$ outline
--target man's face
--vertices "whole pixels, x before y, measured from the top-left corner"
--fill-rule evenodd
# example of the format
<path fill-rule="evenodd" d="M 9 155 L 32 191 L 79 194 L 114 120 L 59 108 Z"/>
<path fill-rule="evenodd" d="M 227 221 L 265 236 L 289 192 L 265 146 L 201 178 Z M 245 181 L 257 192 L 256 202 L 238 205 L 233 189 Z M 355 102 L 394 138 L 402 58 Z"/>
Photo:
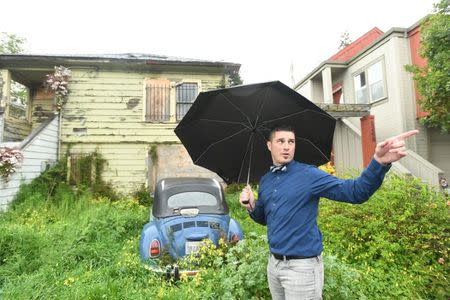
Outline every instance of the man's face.
<path fill-rule="evenodd" d="M 288 163 L 293 160 L 295 152 L 295 136 L 293 132 L 287 131 L 275 131 L 270 141 L 267 142 L 267 146 L 271 154 L 274 165 L 279 165 Z"/>

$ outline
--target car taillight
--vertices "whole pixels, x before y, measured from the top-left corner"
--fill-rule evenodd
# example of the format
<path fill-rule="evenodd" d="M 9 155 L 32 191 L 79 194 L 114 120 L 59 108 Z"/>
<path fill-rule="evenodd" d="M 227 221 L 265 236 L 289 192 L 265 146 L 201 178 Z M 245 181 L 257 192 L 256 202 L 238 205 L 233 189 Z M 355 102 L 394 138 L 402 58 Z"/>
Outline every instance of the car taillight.
<path fill-rule="evenodd" d="M 154 239 L 153 239 L 150 245 L 150 257 L 155 257 L 160 255 L 160 244 L 158 240 Z"/>
<path fill-rule="evenodd" d="M 239 241 L 240 239 L 239 235 L 235 233 L 233 233 L 231 238 L 231 242 L 234 242 L 235 243 Z"/>

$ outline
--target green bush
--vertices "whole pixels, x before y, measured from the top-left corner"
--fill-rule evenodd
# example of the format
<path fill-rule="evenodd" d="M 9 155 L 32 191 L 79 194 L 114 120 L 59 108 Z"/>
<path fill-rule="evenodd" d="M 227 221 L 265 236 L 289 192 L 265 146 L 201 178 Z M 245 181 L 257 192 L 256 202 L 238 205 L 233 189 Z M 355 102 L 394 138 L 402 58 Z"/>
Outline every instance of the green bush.
<path fill-rule="evenodd" d="M 361 205 L 351 205 L 323 200 L 320 207 L 321 215 L 319 222 L 324 238 L 325 254 L 334 255 L 343 262 L 359 270 L 365 279 L 364 284 L 360 289 L 365 292 L 366 296 L 375 297 L 416 298 L 418 297 L 444 299 L 448 296 L 448 279 L 445 274 L 449 274 L 448 262 L 449 244 L 448 208 L 444 194 L 435 191 L 428 186 L 416 180 L 407 179 L 391 176 L 384 184 L 382 188 L 367 202 Z"/>
<path fill-rule="evenodd" d="M 151 207 L 153 203 L 153 198 L 151 197 L 151 193 L 149 189 L 144 186 L 146 185 L 142 184 L 138 190 L 137 190 L 133 193 L 133 197 L 138 200 L 139 204 L 143 205 L 147 207 Z"/>

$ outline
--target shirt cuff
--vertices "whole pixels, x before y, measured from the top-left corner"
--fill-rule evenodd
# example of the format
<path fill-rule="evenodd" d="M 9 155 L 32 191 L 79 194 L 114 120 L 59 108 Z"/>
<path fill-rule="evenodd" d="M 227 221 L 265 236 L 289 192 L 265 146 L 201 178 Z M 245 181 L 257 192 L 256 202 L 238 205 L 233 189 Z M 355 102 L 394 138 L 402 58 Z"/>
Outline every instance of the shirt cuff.
<path fill-rule="evenodd" d="M 375 159 L 373 158 L 369 164 L 367 168 L 367 169 L 373 173 L 378 175 L 382 175 L 386 174 L 389 170 L 391 168 L 392 164 L 390 163 L 386 165 L 380 163 Z"/>

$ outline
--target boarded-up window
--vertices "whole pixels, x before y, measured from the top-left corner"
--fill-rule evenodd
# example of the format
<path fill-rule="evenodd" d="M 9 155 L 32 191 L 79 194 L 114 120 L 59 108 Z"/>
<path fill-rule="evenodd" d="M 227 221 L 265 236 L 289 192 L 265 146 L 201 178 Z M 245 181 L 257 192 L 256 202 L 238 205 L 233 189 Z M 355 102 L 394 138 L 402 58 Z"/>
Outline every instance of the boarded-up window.
<path fill-rule="evenodd" d="M 146 80 L 146 103 L 145 120 L 149 122 L 165 122 L 169 121 L 170 117 L 170 82 L 167 80 Z"/>
<path fill-rule="evenodd" d="M 177 121 L 181 120 L 187 112 L 192 105 L 196 98 L 198 93 L 198 87 L 197 83 L 182 83 L 176 87 L 176 99 Z"/>

